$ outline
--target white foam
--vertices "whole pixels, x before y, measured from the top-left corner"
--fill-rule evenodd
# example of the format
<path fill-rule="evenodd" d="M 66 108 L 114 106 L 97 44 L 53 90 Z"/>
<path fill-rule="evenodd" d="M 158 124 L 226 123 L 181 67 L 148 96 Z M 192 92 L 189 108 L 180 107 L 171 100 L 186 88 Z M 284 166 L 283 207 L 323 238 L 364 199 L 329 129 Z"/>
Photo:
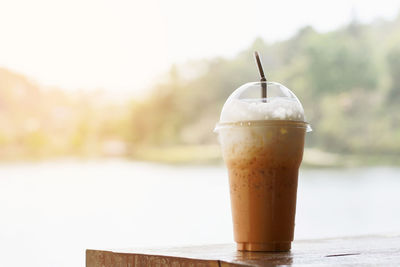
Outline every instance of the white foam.
<path fill-rule="evenodd" d="M 241 121 L 264 120 L 285 120 L 304 121 L 304 111 L 302 106 L 296 98 L 276 97 L 270 97 L 267 102 L 246 100 L 247 99 L 232 99 L 225 104 L 221 113 L 220 122 L 237 122 Z"/>

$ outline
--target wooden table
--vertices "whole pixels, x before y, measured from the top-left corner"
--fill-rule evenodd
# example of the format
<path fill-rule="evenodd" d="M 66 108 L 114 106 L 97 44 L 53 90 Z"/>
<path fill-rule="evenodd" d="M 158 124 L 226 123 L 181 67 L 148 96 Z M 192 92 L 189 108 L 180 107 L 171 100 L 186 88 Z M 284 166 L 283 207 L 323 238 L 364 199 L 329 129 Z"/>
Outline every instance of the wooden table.
<path fill-rule="evenodd" d="M 400 266 L 400 235 L 393 236 L 371 236 L 295 241 L 293 244 L 291 252 L 271 253 L 257 252 L 237 252 L 234 244 L 180 247 L 172 248 L 148 249 L 138 249 L 116 250 L 105 251 L 99 250 L 86 250 L 86 267 L 112 267 L 156 266 L 268 266 L 289 265 L 298 266 L 345 265 L 352 266 L 356 265 L 361 266 Z"/>

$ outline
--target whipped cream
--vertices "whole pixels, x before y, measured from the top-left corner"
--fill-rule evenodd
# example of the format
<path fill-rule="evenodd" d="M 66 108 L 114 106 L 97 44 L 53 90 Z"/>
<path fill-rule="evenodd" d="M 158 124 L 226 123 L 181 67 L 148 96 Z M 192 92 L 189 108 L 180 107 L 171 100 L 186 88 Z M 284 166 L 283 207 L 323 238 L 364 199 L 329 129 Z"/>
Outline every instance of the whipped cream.
<path fill-rule="evenodd" d="M 233 99 L 225 104 L 221 113 L 220 119 L 220 123 L 245 121 L 262 120 L 285 120 L 304 121 L 304 111 L 302 105 L 296 98 L 282 97 L 272 97 L 265 100 L 268 102 L 262 102 L 261 99 Z"/>

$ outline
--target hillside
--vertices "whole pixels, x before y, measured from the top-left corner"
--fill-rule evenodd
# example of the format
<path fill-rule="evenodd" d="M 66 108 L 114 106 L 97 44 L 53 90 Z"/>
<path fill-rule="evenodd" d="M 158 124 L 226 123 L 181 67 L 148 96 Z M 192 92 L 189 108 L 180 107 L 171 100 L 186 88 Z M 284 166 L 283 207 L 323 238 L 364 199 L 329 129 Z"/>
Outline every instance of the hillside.
<path fill-rule="evenodd" d="M 232 91 L 244 83 L 259 79 L 252 54 L 255 49 L 261 52 L 267 74 L 269 80 L 280 82 L 293 90 L 302 101 L 308 121 L 312 124 L 314 132 L 308 135 L 307 146 L 335 153 L 362 154 L 400 154 L 400 17 L 393 21 L 377 21 L 369 25 L 362 25 L 355 22 L 333 32 L 319 33 L 309 27 L 303 28 L 289 40 L 269 44 L 260 39 L 255 40 L 253 44 L 233 58 L 220 58 L 191 62 L 181 66 L 172 66 L 167 81 L 155 86 L 153 95 L 144 103 L 136 107 L 133 123 L 141 125 L 133 142 L 157 145 L 190 144 L 204 144 L 215 143 L 216 139 L 212 130 L 216 123 L 223 103 Z M 140 114 L 149 114 L 146 118 Z"/>
<path fill-rule="evenodd" d="M 215 58 L 188 62 L 182 65 L 175 65 L 152 88 L 148 98 L 141 101 L 129 98 L 123 104 L 110 101 L 103 91 L 63 91 L 56 88 L 44 88 L 23 76 L 5 69 L 0 69 L 0 159 L 42 158 L 58 156 L 94 156 L 113 155 L 160 160 L 177 157 L 178 161 L 195 158 L 216 158 L 213 146 L 217 144 L 217 139 L 213 131 L 223 104 L 232 91 L 246 82 L 259 80 L 252 53 L 255 49 L 261 53 L 268 80 L 281 82 L 294 91 L 302 102 L 314 131 L 307 136 L 307 148 L 334 154 L 369 156 L 375 158 L 386 157 L 399 158 L 400 147 L 400 16 L 393 21 L 379 21 L 366 25 L 353 22 L 345 27 L 326 33 L 319 33 L 307 26 L 290 39 L 274 43 L 266 43 L 259 37 L 246 49 L 231 58 Z M 201 154 L 205 154 L 194 158 L 192 153 Z M 186 146 L 190 150 L 181 150 Z"/>

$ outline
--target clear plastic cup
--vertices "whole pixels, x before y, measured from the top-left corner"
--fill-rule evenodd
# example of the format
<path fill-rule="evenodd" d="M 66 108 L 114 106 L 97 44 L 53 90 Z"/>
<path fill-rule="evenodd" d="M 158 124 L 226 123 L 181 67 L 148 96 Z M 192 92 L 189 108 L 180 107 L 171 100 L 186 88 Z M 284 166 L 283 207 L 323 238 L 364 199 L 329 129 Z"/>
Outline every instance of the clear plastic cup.
<path fill-rule="evenodd" d="M 224 160 L 228 170 L 234 235 L 238 250 L 253 251 L 289 251 L 293 240 L 295 217 L 298 176 L 298 170 L 302 160 L 305 135 L 309 129 L 309 124 L 304 121 L 304 113 L 301 104 L 295 95 L 287 88 L 277 83 L 266 82 L 267 87 L 267 98 L 262 98 L 260 91 L 263 82 L 246 84 L 234 91 L 225 104 L 222 112 L 220 121 L 215 129 L 218 133 Z"/>

